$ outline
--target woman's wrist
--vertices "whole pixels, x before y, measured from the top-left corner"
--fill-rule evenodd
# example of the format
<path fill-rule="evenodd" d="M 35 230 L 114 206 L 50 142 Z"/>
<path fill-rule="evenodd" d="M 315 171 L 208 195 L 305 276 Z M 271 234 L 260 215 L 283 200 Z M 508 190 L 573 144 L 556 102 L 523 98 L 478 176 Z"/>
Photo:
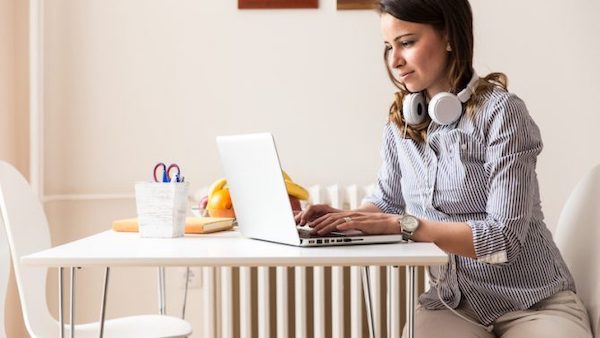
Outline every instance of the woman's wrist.
<path fill-rule="evenodd" d="M 413 235 L 413 240 L 421 242 L 435 242 L 435 232 L 433 231 L 434 223 L 424 218 L 418 218 L 419 226 Z"/>
<path fill-rule="evenodd" d="M 402 229 L 399 220 L 399 218 L 403 216 L 395 215 L 393 215 L 388 223 L 388 232 L 386 233 L 393 234 L 400 234 L 402 233 Z"/>

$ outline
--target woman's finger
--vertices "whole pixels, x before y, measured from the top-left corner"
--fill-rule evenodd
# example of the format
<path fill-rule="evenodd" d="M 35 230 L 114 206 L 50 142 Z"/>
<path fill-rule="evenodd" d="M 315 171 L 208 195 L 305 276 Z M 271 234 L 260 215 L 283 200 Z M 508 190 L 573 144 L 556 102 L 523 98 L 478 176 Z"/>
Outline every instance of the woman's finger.
<path fill-rule="evenodd" d="M 344 222 L 350 217 L 351 217 L 351 213 L 347 212 L 341 213 L 343 212 L 337 212 L 339 213 L 334 213 L 326 215 L 314 221 L 313 228 L 314 226 L 313 232 L 317 233 L 322 234 L 328 233 L 336 230 L 336 226 Z"/>
<path fill-rule="evenodd" d="M 346 221 L 339 224 L 338 224 L 336 229 L 340 231 L 344 231 L 354 229 L 359 229 L 356 227 L 360 226 L 357 224 L 359 223 L 354 220 L 352 221 Z"/>
<path fill-rule="evenodd" d="M 322 214 L 323 205 L 308 205 L 305 209 L 295 216 L 296 224 L 299 225 L 303 225 L 307 224 L 317 217 L 321 214 Z"/>
<path fill-rule="evenodd" d="M 296 216 L 296 221 L 298 225 L 304 225 L 311 220 L 314 216 L 313 216 L 315 212 L 316 206 L 314 205 L 308 205 L 300 214 Z"/>
<path fill-rule="evenodd" d="M 319 235 L 324 235 L 333 232 L 333 231 L 337 231 L 337 227 L 344 222 L 346 222 L 342 219 L 338 219 L 340 218 L 334 220 L 328 224 L 322 227 L 318 232 Z"/>
<path fill-rule="evenodd" d="M 310 224 L 313 228 L 312 232 L 322 234 L 327 233 L 323 230 L 326 228 L 336 221 L 339 215 L 335 214 L 327 214 L 317 219 Z"/>
<path fill-rule="evenodd" d="M 294 216 L 295 223 L 298 225 L 304 225 L 302 224 L 303 216 L 304 211 L 298 211 Z"/>
<path fill-rule="evenodd" d="M 336 217 L 337 213 L 327 213 L 322 215 L 319 217 L 314 218 L 316 219 L 311 220 L 310 225 L 313 229 L 313 233 L 315 233 L 319 230 L 324 226 L 330 223 L 330 221 L 332 217 Z"/>

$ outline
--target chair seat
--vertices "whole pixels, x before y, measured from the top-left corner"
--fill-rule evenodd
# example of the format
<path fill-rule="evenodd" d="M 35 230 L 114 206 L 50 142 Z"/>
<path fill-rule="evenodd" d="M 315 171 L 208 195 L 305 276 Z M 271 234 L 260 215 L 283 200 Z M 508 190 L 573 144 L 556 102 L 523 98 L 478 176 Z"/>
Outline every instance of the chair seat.
<path fill-rule="evenodd" d="M 192 326 L 186 321 L 175 317 L 163 315 L 139 315 L 106 320 L 104 328 L 104 337 L 109 338 L 182 338 L 192 335 Z M 99 322 L 75 325 L 75 338 L 99 338 Z M 66 324 L 65 331 L 65 337 L 69 337 L 70 333 L 70 326 Z M 59 331 L 59 327 L 57 324 L 57 338 Z"/>

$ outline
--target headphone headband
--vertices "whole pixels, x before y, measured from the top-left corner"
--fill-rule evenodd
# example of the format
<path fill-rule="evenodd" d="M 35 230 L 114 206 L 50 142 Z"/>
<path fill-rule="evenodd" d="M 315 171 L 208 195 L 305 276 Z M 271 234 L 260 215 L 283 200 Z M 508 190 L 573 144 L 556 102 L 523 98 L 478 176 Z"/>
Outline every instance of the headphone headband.
<path fill-rule="evenodd" d="M 464 103 L 468 101 L 475 90 L 477 82 L 478 82 L 479 78 L 478 74 L 473 69 L 473 74 L 469 82 L 465 88 L 457 94 L 458 99 L 463 103 Z"/>

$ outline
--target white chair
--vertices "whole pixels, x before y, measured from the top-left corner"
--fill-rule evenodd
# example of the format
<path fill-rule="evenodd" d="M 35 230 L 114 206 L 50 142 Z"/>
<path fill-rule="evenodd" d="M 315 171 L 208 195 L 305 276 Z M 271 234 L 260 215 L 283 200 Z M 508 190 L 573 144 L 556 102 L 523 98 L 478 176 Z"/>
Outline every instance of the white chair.
<path fill-rule="evenodd" d="M 60 324 L 50 315 L 46 302 L 45 287 L 47 269 L 22 265 L 20 261 L 22 256 L 46 249 L 51 247 L 49 229 L 46 217 L 41 204 L 22 175 L 13 167 L 7 163 L 0 161 L 0 207 L 11 253 L 25 325 L 32 338 L 39 338 L 60 337 Z M 191 335 L 192 328 L 189 322 L 175 317 L 155 314 L 156 315 L 140 315 L 107 320 L 104 327 L 104 337 L 111 338 L 186 337 Z M 78 338 L 99 337 L 99 322 L 75 325 L 75 335 Z M 65 331 L 65 337 L 70 336 L 70 328 L 67 324 Z"/>
<path fill-rule="evenodd" d="M 7 294 L 8 281 L 10 272 L 10 255 L 8 245 L 8 243 L 2 223 L 2 219 L 0 216 L 0 338 L 7 338 L 5 327 L 5 302 Z"/>
<path fill-rule="evenodd" d="M 578 184 L 567 201 L 561 213 L 555 235 L 555 240 L 575 280 L 577 293 L 584 303 L 589 313 L 592 330 L 595 337 L 600 337 L 600 214 L 600 165 L 596 165 Z"/>

